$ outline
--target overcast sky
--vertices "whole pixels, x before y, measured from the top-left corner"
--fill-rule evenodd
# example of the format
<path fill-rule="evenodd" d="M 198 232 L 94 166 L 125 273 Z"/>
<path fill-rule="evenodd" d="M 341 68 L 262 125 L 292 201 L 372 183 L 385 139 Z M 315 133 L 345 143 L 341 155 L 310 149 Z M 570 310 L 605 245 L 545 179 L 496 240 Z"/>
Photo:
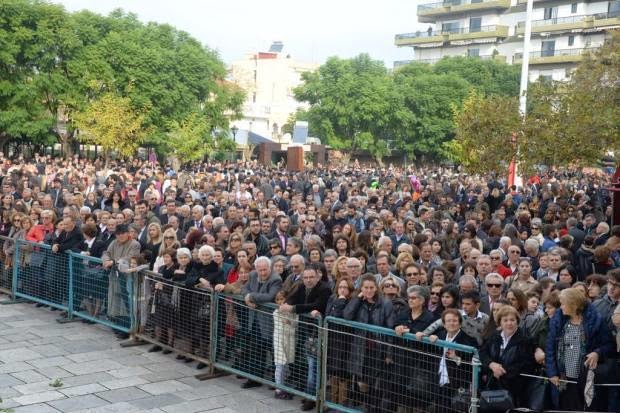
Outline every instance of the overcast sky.
<path fill-rule="evenodd" d="M 285 46 L 284 51 L 295 58 L 321 64 L 328 56 L 351 57 L 363 52 L 369 53 L 373 58 L 384 61 L 387 67 L 391 67 L 394 60 L 411 59 L 412 53 L 411 48 L 397 48 L 393 42 L 395 34 L 425 29 L 427 25 L 417 24 L 416 7 L 420 1 L 408 0 L 317 0 L 309 1 L 287 0 L 64 0 L 53 0 L 53 2 L 62 4 L 70 11 L 86 9 L 105 15 L 117 7 L 137 14 L 141 21 L 153 21 L 170 24 L 189 33 L 211 48 L 218 50 L 223 60 L 228 63 L 243 56 L 247 52 L 266 51 L 274 40 L 281 40 Z"/>

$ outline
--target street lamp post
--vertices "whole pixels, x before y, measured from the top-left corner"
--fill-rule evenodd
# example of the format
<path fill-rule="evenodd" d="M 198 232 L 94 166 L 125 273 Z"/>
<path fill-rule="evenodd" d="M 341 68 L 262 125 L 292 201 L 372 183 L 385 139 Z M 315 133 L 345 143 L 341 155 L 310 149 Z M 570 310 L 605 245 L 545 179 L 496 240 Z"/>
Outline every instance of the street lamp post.
<path fill-rule="evenodd" d="M 526 10 L 526 14 L 523 49 L 520 84 L 519 105 L 519 109 L 522 119 L 525 121 L 527 100 L 527 93 L 529 78 L 529 63 L 530 47 L 533 5 L 533 0 L 527 0 Z M 522 186 L 523 182 L 521 177 L 518 172 L 517 158 L 514 162 L 513 176 L 514 180 L 513 185 Z M 517 146 L 517 157 L 518 159 L 519 147 L 519 142 L 514 142 Z"/>
<path fill-rule="evenodd" d="M 233 140 L 236 144 L 236 135 L 238 131 L 239 130 L 237 126 L 233 125 L 231 129 L 231 131 L 233 135 Z"/>
<path fill-rule="evenodd" d="M 237 155 L 236 139 L 236 135 L 239 129 L 236 125 L 233 125 L 231 129 L 231 131 L 233 135 L 233 141 L 235 145 L 235 149 L 233 153 L 233 159 L 236 159 Z"/>

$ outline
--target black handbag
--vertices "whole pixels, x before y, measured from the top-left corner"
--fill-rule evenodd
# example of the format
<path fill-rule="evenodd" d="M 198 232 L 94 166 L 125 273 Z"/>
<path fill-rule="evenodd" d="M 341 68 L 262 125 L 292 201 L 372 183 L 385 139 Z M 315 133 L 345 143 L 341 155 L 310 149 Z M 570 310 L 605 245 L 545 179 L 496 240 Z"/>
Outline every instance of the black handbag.
<path fill-rule="evenodd" d="M 500 411 L 504 412 L 515 407 L 512 398 L 510 394 L 507 390 L 501 389 L 499 390 L 489 390 L 481 391 L 480 396 L 480 407 L 482 411 Z"/>
<path fill-rule="evenodd" d="M 504 412 L 514 408 L 514 402 L 508 390 L 503 389 L 489 390 L 491 383 L 495 380 L 492 376 L 487 383 L 486 390 L 480 391 L 480 405 L 481 411 L 499 411 Z"/>

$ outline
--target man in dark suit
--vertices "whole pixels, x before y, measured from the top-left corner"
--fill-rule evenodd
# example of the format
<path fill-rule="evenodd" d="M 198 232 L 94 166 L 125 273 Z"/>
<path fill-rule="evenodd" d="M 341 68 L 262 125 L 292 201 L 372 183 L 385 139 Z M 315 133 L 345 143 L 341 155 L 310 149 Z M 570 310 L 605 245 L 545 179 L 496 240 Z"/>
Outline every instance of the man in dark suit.
<path fill-rule="evenodd" d="M 577 227 L 578 221 L 575 217 L 569 217 L 566 222 L 568 230 L 568 234 L 572 236 L 573 238 L 572 252 L 575 253 L 578 251 L 582 244 L 586 234 L 582 230 Z"/>
<path fill-rule="evenodd" d="M 274 222 L 276 226 L 276 230 L 271 233 L 268 237 L 270 239 L 278 239 L 284 251 L 286 249 L 286 245 L 288 241 L 288 233 L 289 221 L 290 223 L 288 216 L 280 215 L 275 218 Z"/>
<path fill-rule="evenodd" d="M 62 182 L 59 178 L 55 178 L 53 181 L 53 187 L 49 192 L 52 198 L 53 202 L 53 208 L 56 209 L 61 208 L 63 205 Z"/>
<path fill-rule="evenodd" d="M 67 289 L 68 275 L 67 260 L 62 253 L 71 251 L 79 253 L 81 245 L 83 241 L 83 235 L 80 229 L 76 225 L 74 218 L 70 216 L 66 216 L 62 220 L 63 230 L 54 242 L 51 249 L 56 255 L 52 261 L 51 278 L 56 281 L 50 284 L 54 286 L 52 294 L 56 300 L 57 305 L 65 302 L 67 298 L 66 293 Z"/>
<path fill-rule="evenodd" d="M 203 225 L 202 221 L 204 214 L 204 209 L 201 205 L 197 205 L 192 208 L 191 215 L 191 219 L 189 219 L 184 223 L 183 228 L 184 232 L 188 233 L 190 228 L 194 227 L 202 231 L 203 231 Z"/>
<path fill-rule="evenodd" d="M 261 224 L 260 219 L 257 217 L 249 220 L 249 228 L 250 230 L 245 240 L 254 242 L 256 244 L 257 252 L 257 256 L 266 256 L 269 252 L 269 241 L 261 232 Z"/>
<path fill-rule="evenodd" d="M 327 282 L 321 281 L 321 276 L 316 269 L 310 267 L 305 269 L 302 276 L 302 281 L 286 301 L 286 302 L 279 307 L 280 312 L 300 314 L 309 314 L 315 318 L 324 314 L 331 291 Z M 311 341 L 317 339 L 317 330 L 310 324 L 300 325 L 297 331 L 297 341 L 300 351 L 296 351 L 296 359 L 291 368 L 291 373 L 290 377 L 307 378 L 306 382 L 305 391 L 311 393 L 316 387 L 317 373 L 317 354 L 312 354 L 308 351 L 306 352 L 307 366 L 308 368 L 306 372 L 303 371 L 306 365 L 300 356 L 304 354 L 302 346 Z M 304 411 L 313 410 L 316 406 L 316 402 L 309 400 L 303 400 L 301 409 Z M 292 273 L 289 277 L 295 276 Z"/>
<path fill-rule="evenodd" d="M 289 207 L 287 201 L 282 198 L 283 190 L 278 187 L 276 187 L 274 191 L 275 194 L 273 198 L 274 201 L 279 210 L 286 212 L 288 212 Z"/>
<path fill-rule="evenodd" d="M 100 233 L 99 238 L 105 245 L 106 250 L 112 242 L 116 237 L 115 233 L 117 225 L 119 224 L 115 218 L 109 218 L 106 226 L 105 230 Z"/>

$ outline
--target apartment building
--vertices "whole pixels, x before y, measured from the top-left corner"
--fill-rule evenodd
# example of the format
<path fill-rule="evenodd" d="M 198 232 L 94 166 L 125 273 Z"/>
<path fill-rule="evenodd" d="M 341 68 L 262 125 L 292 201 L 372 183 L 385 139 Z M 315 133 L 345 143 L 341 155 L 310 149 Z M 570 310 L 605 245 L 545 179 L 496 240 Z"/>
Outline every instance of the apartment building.
<path fill-rule="evenodd" d="M 413 60 L 394 62 L 395 67 L 414 61 L 429 63 L 434 63 L 446 56 L 469 56 L 484 59 L 497 59 L 512 64 L 521 64 L 523 52 L 523 39 L 526 15 L 526 0 L 450 0 L 442 2 L 419 5 L 417 9 L 418 22 L 422 24 L 428 23 L 428 29 L 394 36 L 397 47 L 412 47 Z M 532 81 L 541 76 L 555 80 L 564 80 L 587 52 L 602 45 L 610 30 L 620 29 L 620 0 L 597 1 L 569 0 L 533 0 L 532 31 L 530 46 L 529 76 Z"/>

